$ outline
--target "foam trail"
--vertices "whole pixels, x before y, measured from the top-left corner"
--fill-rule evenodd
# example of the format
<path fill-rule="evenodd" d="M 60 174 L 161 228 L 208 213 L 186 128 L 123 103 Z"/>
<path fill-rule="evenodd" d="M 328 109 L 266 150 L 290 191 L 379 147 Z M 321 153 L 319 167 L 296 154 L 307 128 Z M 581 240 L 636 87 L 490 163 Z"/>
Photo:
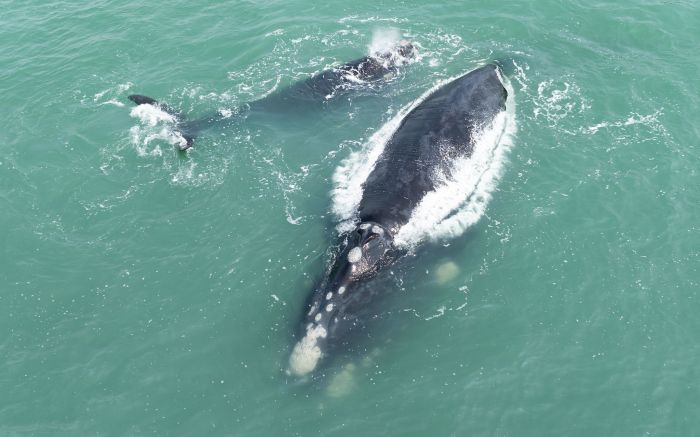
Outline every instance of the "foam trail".
<path fill-rule="evenodd" d="M 435 190 L 427 194 L 415 209 L 409 221 L 398 232 L 394 241 L 397 246 L 409 249 L 424 240 L 443 240 L 460 235 L 483 216 L 503 170 L 507 154 L 513 144 L 513 138 L 516 132 L 514 91 L 510 83 L 501 79 L 508 92 L 505 110 L 496 116 L 492 123 L 475 136 L 472 156 L 455 160 L 449 176 L 443 173 L 436 175 L 439 181 Z M 337 228 L 341 232 L 351 230 L 356 219 L 358 206 L 362 198 L 362 185 L 373 169 L 387 142 L 393 134 L 406 114 L 427 98 L 434 90 L 457 78 L 453 77 L 438 84 L 415 101 L 404 108 L 371 137 L 363 149 L 350 155 L 338 168 L 334 176 L 335 187 L 332 193 L 333 211 L 341 221 Z"/>

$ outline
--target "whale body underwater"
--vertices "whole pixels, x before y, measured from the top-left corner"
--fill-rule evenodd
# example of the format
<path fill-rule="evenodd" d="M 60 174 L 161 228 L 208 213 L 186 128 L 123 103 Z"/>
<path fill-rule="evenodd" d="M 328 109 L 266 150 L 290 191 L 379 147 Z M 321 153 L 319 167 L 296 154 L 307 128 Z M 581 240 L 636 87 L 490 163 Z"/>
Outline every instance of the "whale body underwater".
<path fill-rule="evenodd" d="M 390 79 L 397 73 L 400 67 L 407 64 L 416 57 L 416 48 L 410 41 L 402 40 L 389 49 L 377 52 L 321 72 L 305 80 L 293 84 L 264 98 L 246 104 L 249 111 L 281 112 L 292 113 L 311 109 L 349 91 Z M 223 125 L 230 122 L 228 118 L 217 111 L 189 121 L 182 113 L 155 99 L 144 95 L 132 94 L 127 97 L 137 105 L 150 105 L 163 111 L 171 116 L 175 123 L 175 131 L 181 140 L 178 146 L 183 151 L 192 147 L 196 138 L 203 132 L 213 127 Z"/>
<path fill-rule="evenodd" d="M 398 240 L 402 229 L 410 222 L 423 200 L 438 189 L 455 169 L 454 162 L 466 158 L 471 159 L 480 136 L 485 130 L 494 125 L 496 117 L 505 113 L 508 95 L 498 65 L 487 64 L 449 82 L 432 91 L 427 97 L 405 115 L 387 141 L 362 184 L 361 198 L 353 213 L 351 230 L 340 235 L 340 251 L 329 264 L 328 272 L 312 293 L 305 309 L 297 341 L 290 355 L 287 373 L 299 377 L 311 375 L 334 346 L 343 345 L 353 330 L 359 329 L 358 315 L 381 290 L 373 290 L 372 281 L 379 272 L 393 264 L 407 251 Z"/>

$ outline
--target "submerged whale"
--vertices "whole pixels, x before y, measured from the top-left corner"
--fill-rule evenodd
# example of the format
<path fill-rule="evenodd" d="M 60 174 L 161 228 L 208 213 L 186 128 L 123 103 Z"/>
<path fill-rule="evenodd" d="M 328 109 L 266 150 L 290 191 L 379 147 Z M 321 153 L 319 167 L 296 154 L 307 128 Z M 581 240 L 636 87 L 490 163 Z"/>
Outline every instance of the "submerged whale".
<path fill-rule="evenodd" d="M 406 251 L 395 241 L 399 232 L 411 219 L 414 212 L 428 194 L 435 191 L 442 182 L 441 176 L 450 175 L 454 168 L 453 164 L 458 158 L 471 158 L 479 135 L 493 124 L 496 117 L 505 111 L 508 94 L 501 79 L 499 66 L 488 64 L 449 82 L 431 93 L 405 116 L 387 142 L 362 185 L 362 197 L 356 212 L 353 230 L 341 236 L 340 250 L 326 276 L 312 293 L 305 311 L 298 340 L 289 359 L 288 373 L 297 376 L 307 375 L 314 371 L 330 347 L 342 343 L 350 331 L 358 325 L 358 311 L 369 303 L 373 295 L 378 293 L 370 284 L 379 271 L 395 262 Z"/>
<path fill-rule="evenodd" d="M 406 64 L 416 56 L 416 48 L 410 41 L 401 40 L 391 49 L 372 54 L 319 73 L 307 79 L 291 85 L 266 97 L 246 104 L 250 110 L 298 111 L 301 106 L 325 102 L 341 95 L 346 91 L 367 85 L 371 85 L 391 77 L 397 72 L 399 67 Z M 186 120 L 181 113 L 150 97 L 138 94 L 128 95 L 128 99 L 138 105 L 152 105 L 171 115 L 175 119 L 177 133 L 183 138 L 178 148 L 185 150 L 192 146 L 197 136 L 203 131 L 217 125 L 229 122 L 228 118 L 217 112 L 192 120 Z"/>

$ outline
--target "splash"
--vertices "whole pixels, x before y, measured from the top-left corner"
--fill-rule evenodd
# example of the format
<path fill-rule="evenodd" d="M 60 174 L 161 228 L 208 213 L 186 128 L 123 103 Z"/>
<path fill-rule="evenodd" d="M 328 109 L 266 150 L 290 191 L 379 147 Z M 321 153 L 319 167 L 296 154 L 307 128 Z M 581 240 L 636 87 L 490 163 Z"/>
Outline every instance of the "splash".
<path fill-rule="evenodd" d="M 416 47 L 416 45 L 405 39 L 401 39 L 401 35 L 398 29 L 392 28 L 383 28 L 374 31 L 372 40 L 368 48 L 369 55 L 387 67 L 404 66 L 416 62 L 419 58 Z"/>
<path fill-rule="evenodd" d="M 162 140 L 174 146 L 181 146 L 186 144 L 186 140 L 175 127 L 177 121 L 176 117 L 153 105 L 142 104 L 135 107 L 130 111 L 130 116 L 140 120 L 142 126 L 133 126 L 130 130 L 131 141 L 135 145 L 140 156 L 156 153 L 157 155 L 161 155 L 159 146 L 149 152 L 149 144 L 154 140 Z"/>
<path fill-rule="evenodd" d="M 370 55 L 374 55 L 391 52 L 400 40 L 401 35 L 398 29 L 394 28 L 382 28 L 380 29 L 376 29 L 373 34 L 372 40 L 368 48 L 368 52 Z"/>

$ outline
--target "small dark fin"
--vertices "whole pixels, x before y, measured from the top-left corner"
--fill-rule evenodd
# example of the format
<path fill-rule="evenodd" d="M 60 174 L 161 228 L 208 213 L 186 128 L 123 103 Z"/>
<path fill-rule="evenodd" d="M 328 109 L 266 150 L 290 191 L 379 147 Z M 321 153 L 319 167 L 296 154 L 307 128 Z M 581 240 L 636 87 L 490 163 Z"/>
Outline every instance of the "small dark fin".
<path fill-rule="evenodd" d="M 158 102 L 154 99 L 143 95 L 133 94 L 135 95 L 129 95 L 128 98 L 130 100 L 138 105 L 145 104 L 149 104 L 155 106 L 159 106 Z"/>
<path fill-rule="evenodd" d="M 184 151 L 190 148 L 194 143 L 196 137 L 193 133 L 183 130 L 183 121 L 180 113 L 150 97 L 142 95 L 134 94 L 128 96 L 128 99 L 135 103 L 137 105 L 148 104 L 157 107 L 166 112 L 176 117 L 178 128 L 177 130 L 184 139 L 185 143 L 178 146 L 181 151 Z"/>
<path fill-rule="evenodd" d="M 192 147 L 193 143 L 194 143 L 195 137 L 181 133 L 186 142 L 185 143 L 184 145 L 179 145 L 179 149 L 182 151 L 185 151 L 191 147 Z"/>

